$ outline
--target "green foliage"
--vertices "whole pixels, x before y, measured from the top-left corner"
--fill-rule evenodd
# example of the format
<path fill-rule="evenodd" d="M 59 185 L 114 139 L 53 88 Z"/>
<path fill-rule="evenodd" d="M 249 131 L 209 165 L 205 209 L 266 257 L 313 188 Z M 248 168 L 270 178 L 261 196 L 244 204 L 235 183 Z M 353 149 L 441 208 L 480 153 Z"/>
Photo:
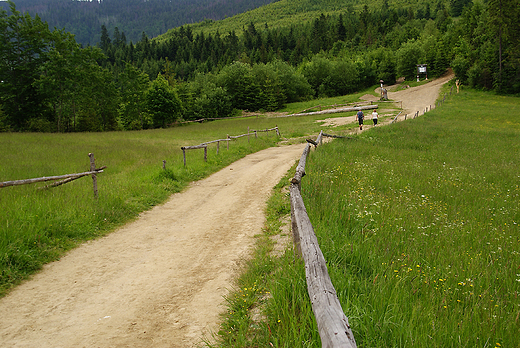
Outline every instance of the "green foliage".
<path fill-rule="evenodd" d="M 354 63 L 347 59 L 341 59 L 331 60 L 320 56 L 316 56 L 309 62 L 301 65 L 301 72 L 309 82 L 318 97 L 322 97 L 343 95 L 351 93 L 360 89 L 361 84 L 358 76 L 359 72 L 358 67 Z"/>
<path fill-rule="evenodd" d="M 7 122 L 5 113 L 4 113 L 1 104 L 0 106 L 0 132 L 4 132 L 9 130 L 8 126 L 8 122 Z"/>
<path fill-rule="evenodd" d="M 197 74 L 194 80 L 188 83 L 181 84 L 179 91 L 179 95 L 182 101 L 184 107 L 183 118 L 189 120 L 194 119 L 227 117 L 233 115 L 233 108 L 231 98 L 224 88 L 217 85 L 217 80 L 216 75 L 210 74 Z"/>
<path fill-rule="evenodd" d="M 407 79 L 412 80 L 417 76 L 417 64 L 423 64 L 420 60 L 424 53 L 420 44 L 420 42 L 414 40 L 403 44 L 396 54 L 396 68 L 398 76 L 403 76 Z"/>
<path fill-rule="evenodd" d="M 260 86 L 253 76 L 251 67 L 249 64 L 240 62 L 235 62 L 223 68 L 217 77 L 218 85 L 225 88 L 232 101 L 232 105 L 234 108 L 254 111 L 259 109 L 259 104 L 257 98 L 260 93 Z"/>
<path fill-rule="evenodd" d="M 5 11 L 0 10 L 0 82 L 0 101 L 7 115 L 8 121 L 14 130 L 24 129 L 31 116 L 46 118 L 46 108 L 42 96 L 38 93 L 35 83 L 38 77 L 39 66 L 45 61 L 46 55 L 45 49 L 50 37 L 50 33 L 45 24 L 37 17 L 33 19 L 29 14 L 22 14 L 16 10 L 14 3 L 9 2 L 11 13 L 9 17 Z"/>
<path fill-rule="evenodd" d="M 37 14 L 53 28 L 64 28 L 75 35 L 77 42 L 85 46 L 95 46 L 99 41 L 99 32 L 93 29 L 99 27 L 100 23 L 105 23 L 108 28 L 115 36 L 118 31 L 119 40 L 126 40 L 136 42 L 140 39 L 143 32 L 152 37 L 162 34 L 168 30 L 185 24 L 198 22 L 209 23 L 268 4 L 272 0 L 232 0 L 220 1 L 217 6 L 213 0 L 194 0 L 190 1 L 178 0 L 156 0 L 152 1 L 132 0 L 75 1 L 59 0 L 16 0 L 17 7 L 23 12 L 28 11 L 33 17 Z M 0 1 L 0 9 L 4 3 Z"/>
<path fill-rule="evenodd" d="M 284 103 L 290 103 L 307 100 L 312 94 L 312 88 L 304 76 L 293 67 L 284 61 L 276 60 L 267 64 L 267 67 L 273 70 L 276 77 L 281 85 L 284 97 Z"/>
<path fill-rule="evenodd" d="M 145 112 L 145 98 L 149 85 L 149 79 L 147 75 L 132 65 L 127 63 L 124 71 L 118 76 L 119 83 L 121 102 L 119 105 L 119 119 L 123 129 L 130 130 L 145 129 L 149 127 L 150 123 Z"/>
<path fill-rule="evenodd" d="M 369 61 L 371 65 L 370 67 L 371 71 L 375 72 L 375 76 L 384 81 L 384 83 L 390 85 L 396 82 L 396 57 L 394 53 L 391 49 L 385 48 L 379 48 L 369 53 Z"/>
<path fill-rule="evenodd" d="M 147 110 L 151 115 L 154 127 L 164 127 L 168 124 L 173 123 L 179 116 L 182 107 L 181 102 L 175 90 L 171 88 L 165 78 L 160 73 L 155 81 L 153 81 L 147 92 L 145 97 Z"/>

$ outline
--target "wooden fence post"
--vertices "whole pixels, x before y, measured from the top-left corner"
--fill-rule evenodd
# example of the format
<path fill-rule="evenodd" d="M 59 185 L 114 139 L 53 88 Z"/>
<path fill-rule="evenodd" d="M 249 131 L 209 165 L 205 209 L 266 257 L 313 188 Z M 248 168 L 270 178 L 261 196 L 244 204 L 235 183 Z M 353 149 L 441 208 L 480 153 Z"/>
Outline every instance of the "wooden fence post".
<path fill-rule="evenodd" d="M 96 175 L 97 174 L 92 174 L 93 184 L 94 194 L 94 196 L 97 200 L 98 196 L 97 177 Z M 89 153 L 90 163 L 90 170 L 93 171 L 95 170 L 95 160 L 94 155 L 93 153 Z"/>
<path fill-rule="evenodd" d="M 248 138 L 248 143 L 250 143 L 250 136 L 249 135 L 250 131 L 250 127 L 248 126 L 247 134 Z"/>
<path fill-rule="evenodd" d="M 207 146 L 205 146 L 204 149 L 204 161 L 207 162 Z"/>
<path fill-rule="evenodd" d="M 217 141 L 217 156 L 219 153 L 219 147 L 220 141 Z"/>
<path fill-rule="evenodd" d="M 227 150 L 229 150 L 229 144 L 230 140 L 229 142 L 230 137 L 228 133 L 227 137 L 228 141 L 227 142 Z"/>
<path fill-rule="evenodd" d="M 255 140 L 257 137 L 257 130 L 254 131 L 255 135 Z"/>
<path fill-rule="evenodd" d="M 184 166 L 185 168 L 186 166 L 186 158 L 185 149 L 183 146 L 182 150 L 183 152 Z"/>
<path fill-rule="evenodd" d="M 166 160 L 163 160 L 163 170 L 166 170 Z"/>

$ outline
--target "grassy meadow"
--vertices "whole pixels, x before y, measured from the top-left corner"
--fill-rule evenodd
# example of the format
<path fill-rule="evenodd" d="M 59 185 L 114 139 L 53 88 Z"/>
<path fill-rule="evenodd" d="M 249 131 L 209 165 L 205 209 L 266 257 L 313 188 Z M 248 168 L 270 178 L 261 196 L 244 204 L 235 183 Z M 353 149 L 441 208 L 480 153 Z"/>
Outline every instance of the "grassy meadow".
<path fill-rule="evenodd" d="M 46 183 L 0 188 L 0 296 L 4 295 L 9 289 L 39 269 L 46 263 L 59 258 L 66 251 L 82 242 L 105 234 L 117 227 L 137 217 L 139 213 L 165 201 L 173 193 L 182 190 L 189 182 L 200 179 L 246 155 L 277 144 L 281 139 L 272 132 L 259 134 L 257 139 L 244 137 L 231 142 L 229 151 L 224 143 L 220 144 L 220 153 L 216 155 L 216 143 L 208 146 L 208 163 L 203 162 L 203 149 L 186 151 L 188 167 L 184 168 L 181 147 L 246 133 L 248 129 L 264 129 L 279 126 L 282 138 L 295 138 L 320 131 L 319 116 L 311 116 L 284 118 L 270 118 L 261 116 L 199 123 L 166 129 L 126 132 L 57 134 L 31 133 L 0 133 L 0 182 L 89 171 L 88 153 L 94 153 L 97 167 L 107 166 L 103 173 L 98 175 L 99 199 L 94 199 L 92 181 L 89 176 L 58 187 L 40 190 Z M 286 112 L 303 110 L 306 105 L 290 105 Z M 161 168 L 166 159 L 166 171 Z"/>
<path fill-rule="evenodd" d="M 416 119 L 367 130 L 351 139 L 339 139 L 325 144 L 310 154 L 302 184 L 302 195 L 326 260 L 330 275 L 359 347 L 519 347 L 520 330 L 520 162 L 520 99 L 463 89 L 460 94 L 452 96 L 440 107 Z M 238 282 L 236 290 L 227 299 L 230 304 L 214 347 L 321 347 L 307 292 L 303 265 L 289 248 L 279 259 L 269 252 L 273 247 L 272 236 L 279 233 L 280 218 L 290 213 L 286 177 L 275 189 L 268 208 L 268 222 L 263 236 L 259 237 L 257 253 Z"/>

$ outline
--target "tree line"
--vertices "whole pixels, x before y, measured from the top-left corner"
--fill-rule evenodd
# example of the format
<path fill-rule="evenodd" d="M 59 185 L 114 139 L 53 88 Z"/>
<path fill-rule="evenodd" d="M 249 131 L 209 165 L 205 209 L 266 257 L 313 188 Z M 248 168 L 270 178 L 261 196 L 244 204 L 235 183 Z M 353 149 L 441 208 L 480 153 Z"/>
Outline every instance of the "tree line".
<path fill-rule="evenodd" d="M 519 0 L 508 2 L 491 0 L 486 3 L 467 3 L 456 20 L 451 17 L 453 10 L 440 1 L 432 5 L 427 2 L 414 8 L 392 9 L 385 0 L 380 8 L 371 9 L 366 6 L 359 12 L 348 6 L 338 15 L 321 15 L 307 23 L 295 23 L 283 28 L 258 27 L 251 23 L 243 28 L 242 33 L 211 34 L 193 33 L 188 25 L 173 30 L 163 41 L 149 39 L 145 34 L 134 44 L 116 27 L 111 35 L 106 27 L 102 25 L 98 47 L 81 47 L 71 34 L 58 30 L 50 31 L 40 17 L 18 13 L 11 2 L 11 16 L 4 11 L 0 16 L 1 43 L 0 80 L 0 129 L 19 131 L 94 131 L 164 127 L 179 120 L 233 116 L 240 110 L 277 110 L 287 103 L 318 97 L 344 95 L 378 84 L 381 79 L 387 84 L 394 83 L 397 77 L 416 78 L 416 64 L 427 64 L 428 77 L 438 76 L 451 66 L 463 84 L 505 93 L 520 93 L 519 29 L 515 22 L 519 9 Z"/>
<path fill-rule="evenodd" d="M 32 16 L 39 15 L 42 20 L 48 23 L 51 28 L 63 28 L 67 31 L 75 34 L 76 41 L 84 46 L 91 45 L 96 45 L 99 40 L 99 28 L 102 23 L 111 28 L 116 27 L 125 32 L 128 39 L 134 42 L 139 41 L 142 31 L 153 37 L 164 33 L 170 29 L 188 23 L 196 23 L 206 19 L 217 20 L 250 10 L 272 2 L 272 0 L 222 0 L 218 1 L 210 0 L 147 0 L 97 0 L 93 1 L 81 0 L 16 0 L 17 9 L 23 13 L 28 11 Z M 0 9 L 4 4 L 0 2 Z"/>

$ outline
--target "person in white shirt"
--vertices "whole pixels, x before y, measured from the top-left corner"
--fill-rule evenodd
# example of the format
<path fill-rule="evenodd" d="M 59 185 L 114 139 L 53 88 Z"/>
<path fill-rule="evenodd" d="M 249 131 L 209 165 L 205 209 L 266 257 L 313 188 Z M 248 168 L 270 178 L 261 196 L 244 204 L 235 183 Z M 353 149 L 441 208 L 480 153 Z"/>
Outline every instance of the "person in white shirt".
<path fill-rule="evenodd" d="M 378 114 L 375 108 L 372 113 L 372 118 L 374 126 L 377 126 L 378 116 Z"/>

